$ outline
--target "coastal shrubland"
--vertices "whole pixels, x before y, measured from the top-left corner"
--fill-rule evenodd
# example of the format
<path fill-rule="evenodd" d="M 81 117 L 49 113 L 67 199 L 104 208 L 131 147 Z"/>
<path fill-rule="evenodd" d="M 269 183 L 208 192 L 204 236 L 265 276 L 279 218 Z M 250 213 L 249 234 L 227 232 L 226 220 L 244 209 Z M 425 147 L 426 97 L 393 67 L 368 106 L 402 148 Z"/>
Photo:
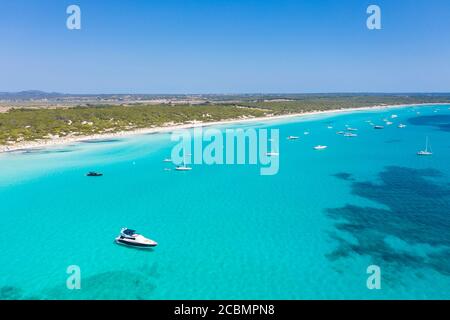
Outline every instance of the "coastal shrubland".
<path fill-rule="evenodd" d="M 315 96 L 311 95 L 295 96 L 291 98 L 288 94 L 282 99 L 262 100 L 242 102 L 242 106 L 255 107 L 268 110 L 272 113 L 277 115 L 293 113 L 298 113 L 333 110 L 351 108 L 376 106 L 410 104 L 435 103 L 450 103 L 450 96 L 409 96 L 393 95 L 383 96 L 377 95 L 373 96 L 357 95 L 325 95 Z"/>
<path fill-rule="evenodd" d="M 384 105 L 388 105 L 450 102 L 450 96 L 440 95 L 415 95 L 411 96 L 393 95 L 347 95 L 343 94 L 335 95 L 327 94 L 325 95 L 228 96 L 220 101 L 208 101 L 198 104 L 185 104 L 169 103 L 157 105 L 150 105 L 137 103 L 133 104 L 113 105 L 87 105 L 74 107 L 28 108 L 24 102 L 24 107 L 15 107 L 5 112 L 0 113 L 0 145 L 13 145 L 18 142 L 67 137 L 86 136 L 135 130 L 143 128 L 160 127 L 199 122 L 213 122 L 225 120 L 288 114 L 295 114 L 309 112 Z"/>
<path fill-rule="evenodd" d="M 265 115 L 268 111 L 251 108 L 242 108 L 232 105 L 148 105 L 116 106 L 101 105 L 97 106 L 90 106 L 67 108 L 44 108 L 40 109 L 14 108 L 4 113 L 0 113 L 0 145 L 11 144 L 21 141 L 32 141 L 42 139 L 69 136 L 86 136 L 96 134 L 109 133 L 151 127 L 156 127 L 194 122 L 208 122 L 249 117 L 260 117 Z"/>

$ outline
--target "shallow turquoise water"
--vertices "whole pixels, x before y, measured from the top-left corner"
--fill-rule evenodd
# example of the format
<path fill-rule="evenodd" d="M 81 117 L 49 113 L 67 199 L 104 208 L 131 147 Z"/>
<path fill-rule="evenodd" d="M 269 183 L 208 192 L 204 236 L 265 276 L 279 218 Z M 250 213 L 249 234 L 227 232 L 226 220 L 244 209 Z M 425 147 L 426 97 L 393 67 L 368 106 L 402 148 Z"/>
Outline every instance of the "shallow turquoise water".
<path fill-rule="evenodd" d="M 19 152 L 0 155 L 0 210 L 3 239 L 0 243 L 0 299 L 313 299 L 450 298 L 450 106 L 431 106 L 313 117 L 240 125 L 234 127 L 280 128 L 280 172 L 273 176 L 260 176 L 258 166 L 195 165 L 192 172 L 165 171 L 166 164 L 161 160 L 169 156 L 173 145 L 168 134 L 147 135 L 99 143 L 83 143 L 32 152 Z M 113 240 L 122 226 L 134 227 L 160 244 L 152 251 L 143 251 L 115 245 Z M 368 290 L 366 268 L 372 264 L 380 265 L 382 274 L 382 290 Z M 81 290 L 68 290 L 66 269 L 70 264 L 81 267 Z M 433 157 L 418 157 L 415 153 L 422 148 L 428 135 L 434 152 Z M 347 125 L 358 128 L 358 138 L 348 138 L 335 134 Z M 383 130 L 374 130 L 366 121 L 382 124 L 392 113 L 399 117 Z M 91 170 L 101 171 L 106 175 L 98 179 L 85 178 L 85 173 Z M 319 153 L 311 148 L 319 143 L 330 147 Z M 301 136 L 298 141 L 286 141 L 288 134 Z M 409 125 L 403 129 L 396 128 L 399 122 Z"/>

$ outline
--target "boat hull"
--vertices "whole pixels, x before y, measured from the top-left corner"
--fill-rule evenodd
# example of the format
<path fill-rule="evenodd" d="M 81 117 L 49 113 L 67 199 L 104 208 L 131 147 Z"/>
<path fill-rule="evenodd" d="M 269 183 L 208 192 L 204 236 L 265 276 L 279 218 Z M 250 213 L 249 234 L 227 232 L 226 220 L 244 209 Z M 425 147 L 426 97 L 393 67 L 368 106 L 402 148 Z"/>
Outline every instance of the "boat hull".
<path fill-rule="evenodd" d="M 141 248 L 152 248 L 157 246 L 157 244 L 147 244 L 135 242 L 128 241 L 123 239 L 117 239 L 114 241 L 118 244 L 132 247 Z"/>

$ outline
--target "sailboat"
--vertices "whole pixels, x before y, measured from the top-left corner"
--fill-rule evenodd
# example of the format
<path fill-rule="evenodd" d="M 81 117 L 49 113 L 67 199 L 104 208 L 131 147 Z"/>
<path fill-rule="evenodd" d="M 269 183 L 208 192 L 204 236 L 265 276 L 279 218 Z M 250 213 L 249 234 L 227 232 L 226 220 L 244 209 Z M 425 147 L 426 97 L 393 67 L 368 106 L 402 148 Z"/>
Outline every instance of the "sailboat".
<path fill-rule="evenodd" d="M 188 171 L 192 170 L 192 168 L 187 166 L 186 167 L 185 160 L 183 157 L 183 164 L 176 167 L 175 170 L 180 171 Z"/>
<path fill-rule="evenodd" d="M 430 149 L 430 151 L 429 152 L 428 143 L 428 136 L 426 139 L 426 146 L 425 150 L 422 150 L 417 153 L 417 155 L 422 156 L 429 156 L 433 154 Z"/>
<path fill-rule="evenodd" d="M 273 147 L 272 145 L 271 151 L 266 152 L 266 156 L 270 157 L 274 156 L 272 157 L 277 157 L 279 156 L 279 152 L 278 151 L 273 149 Z M 290 138 L 289 140 L 291 140 Z"/>

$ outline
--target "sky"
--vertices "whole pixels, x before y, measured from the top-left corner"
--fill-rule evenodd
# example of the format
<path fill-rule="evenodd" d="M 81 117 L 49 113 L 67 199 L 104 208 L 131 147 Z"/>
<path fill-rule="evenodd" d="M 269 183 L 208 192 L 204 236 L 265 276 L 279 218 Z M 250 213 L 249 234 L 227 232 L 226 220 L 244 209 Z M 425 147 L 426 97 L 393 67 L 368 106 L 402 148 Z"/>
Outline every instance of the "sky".
<path fill-rule="evenodd" d="M 242 0 L 38 0 L 0 0 L 0 91 L 38 90 L 68 93 L 307 93 L 333 92 L 450 92 L 450 0 L 444 0 Z M 69 30 L 66 26 L 67 6 L 77 4 L 81 10 L 81 30 Z M 377 4 L 381 10 L 381 30 L 369 30 L 366 25 L 367 6 Z"/>

